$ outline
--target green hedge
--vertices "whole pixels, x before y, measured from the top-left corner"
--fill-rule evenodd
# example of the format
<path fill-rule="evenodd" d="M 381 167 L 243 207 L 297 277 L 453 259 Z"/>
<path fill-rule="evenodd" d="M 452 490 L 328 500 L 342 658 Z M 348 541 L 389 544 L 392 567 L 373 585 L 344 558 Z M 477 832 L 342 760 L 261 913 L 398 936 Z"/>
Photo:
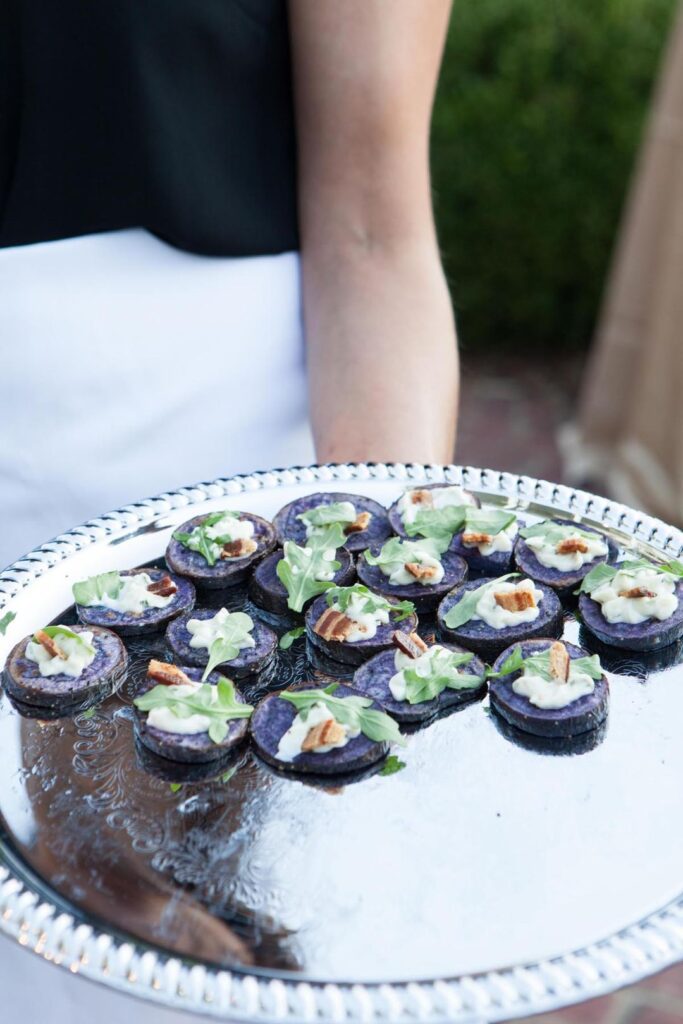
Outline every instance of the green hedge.
<path fill-rule="evenodd" d="M 464 347 L 481 350 L 493 347 L 581 347 L 590 341 L 620 214 L 662 50 L 676 5 L 675 0 L 455 0 L 434 116 L 432 147 L 433 182 L 439 235 Z"/>

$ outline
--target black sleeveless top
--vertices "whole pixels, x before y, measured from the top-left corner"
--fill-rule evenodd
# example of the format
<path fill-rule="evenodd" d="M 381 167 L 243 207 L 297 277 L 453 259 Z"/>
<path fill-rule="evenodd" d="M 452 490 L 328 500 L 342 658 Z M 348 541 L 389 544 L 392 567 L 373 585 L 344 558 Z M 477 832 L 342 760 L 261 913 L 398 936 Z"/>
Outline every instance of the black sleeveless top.
<path fill-rule="evenodd" d="M 198 253 L 235 256 L 275 253 L 297 248 L 294 129 L 286 0 L 0 0 L 0 246 L 5 247 L 130 227 L 144 227 L 178 247 Z"/>

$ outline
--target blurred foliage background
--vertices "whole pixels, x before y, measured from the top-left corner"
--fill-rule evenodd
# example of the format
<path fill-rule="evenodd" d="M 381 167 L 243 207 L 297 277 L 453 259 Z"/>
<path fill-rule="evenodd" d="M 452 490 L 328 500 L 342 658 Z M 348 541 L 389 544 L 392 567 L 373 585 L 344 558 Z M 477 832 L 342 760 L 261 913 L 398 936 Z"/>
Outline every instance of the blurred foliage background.
<path fill-rule="evenodd" d="M 455 0 L 434 116 L 432 143 L 432 168 L 439 237 L 456 310 L 461 341 L 465 350 L 580 349 L 589 344 L 650 97 L 677 0 Z"/>

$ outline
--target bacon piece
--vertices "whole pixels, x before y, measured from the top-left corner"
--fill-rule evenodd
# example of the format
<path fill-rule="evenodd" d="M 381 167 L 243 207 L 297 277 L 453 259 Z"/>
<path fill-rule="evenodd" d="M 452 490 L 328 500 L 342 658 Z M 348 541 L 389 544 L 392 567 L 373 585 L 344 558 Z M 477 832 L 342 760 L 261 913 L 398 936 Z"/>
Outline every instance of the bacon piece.
<path fill-rule="evenodd" d="M 343 726 L 333 719 L 329 719 L 312 727 L 307 734 L 302 743 L 302 752 L 311 752 L 325 746 L 339 743 L 345 736 L 345 731 Z"/>
<path fill-rule="evenodd" d="M 193 682 L 178 666 L 153 659 L 149 663 L 147 671 L 147 677 L 160 684 L 170 686 L 187 684 Z"/>
<path fill-rule="evenodd" d="M 412 504 L 427 505 L 433 505 L 433 497 L 430 491 L 425 489 L 415 489 L 410 492 L 410 501 Z"/>
<path fill-rule="evenodd" d="M 522 611 L 532 607 L 536 607 L 536 603 L 534 593 L 529 589 L 518 589 L 508 592 L 500 592 L 494 593 L 494 598 L 497 605 L 511 612 Z"/>
<path fill-rule="evenodd" d="M 397 630 L 392 633 L 392 642 L 399 650 L 410 658 L 417 659 L 428 650 L 428 646 L 424 641 L 417 633 L 413 632 L 409 634 Z"/>
<path fill-rule="evenodd" d="M 651 591 L 644 587 L 638 586 L 629 589 L 620 591 L 618 596 L 632 599 L 645 598 L 653 598 L 657 596 L 653 591 Z"/>
<path fill-rule="evenodd" d="M 59 648 L 54 638 L 50 637 L 43 629 L 37 631 L 34 638 L 48 653 L 52 657 L 58 657 L 65 660 L 67 659 L 67 655 Z"/>
<path fill-rule="evenodd" d="M 315 624 L 314 629 L 317 634 L 327 641 L 333 640 L 342 641 L 346 639 L 353 626 L 353 621 L 341 612 L 331 608 L 329 608 L 321 615 Z"/>
<path fill-rule="evenodd" d="M 177 591 L 177 586 L 169 575 L 165 575 L 159 580 L 148 585 L 147 591 L 153 594 L 164 597 L 174 595 Z"/>
<path fill-rule="evenodd" d="M 345 527 L 344 532 L 347 535 L 354 533 L 361 532 L 368 528 L 371 518 L 371 512 L 365 511 L 359 514 L 354 521 Z"/>
<path fill-rule="evenodd" d="M 436 633 L 430 633 L 425 636 L 424 641 L 428 646 L 432 645 L 436 643 Z"/>
<path fill-rule="evenodd" d="M 467 545 L 475 545 L 491 543 L 493 539 L 492 535 L 482 532 L 463 532 L 462 539 L 463 543 Z"/>
<path fill-rule="evenodd" d="M 405 568 L 408 573 L 418 580 L 424 579 L 429 580 L 434 578 L 437 574 L 438 570 L 438 566 L 429 566 L 414 562 L 405 563 Z"/>
<path fill-rule="evenodd" d="M 255 552 L 257 548 L 257 543 L 251 538 L 241 538 L 224 544 L 220 555 L 221 559 L 244 557 Z"/>
<path fill-rule="evenodd" d="M 569 678 L 571 660 L 565 645 L 558 641 L 553 643 L 549 649 L 550 657 L 550 671 L 552 676 L 560 682 L 567 682 Z"/>
<path fill-rule="evenodd" d="M 561 555 L 568 554 L 579 553 L 584 554 L 588 552 L 588 545 L 582 538 L 572 538 L 571 537 L 563 540 L 558 543 L 555 549 L 556 553 Z"/>

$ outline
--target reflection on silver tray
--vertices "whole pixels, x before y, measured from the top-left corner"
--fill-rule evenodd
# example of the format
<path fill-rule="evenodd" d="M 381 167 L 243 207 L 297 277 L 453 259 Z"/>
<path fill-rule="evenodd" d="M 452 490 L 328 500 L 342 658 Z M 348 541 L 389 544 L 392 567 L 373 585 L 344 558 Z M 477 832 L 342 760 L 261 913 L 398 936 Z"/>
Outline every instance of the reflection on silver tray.
<path fill-rule="evenodd" d="M 498 726 L 486 704 L 471 705 L 411 735 L 400 757 L 407 767 L 393 775 L 374 774 L 355 785 L 321 787 L 285 778 L 262 765 L 247 750 L 201 779 L 149 758 L 133 742 L 130 704 L 136 677 L 151 652 L 163 650 L 163 638 L 132 643 L 132 671 L 118 695 L 69 719 L 22 718 L 5 698 L 0 706 L 0 929 L 39 952 L 104 984 L 199 1013 L 247 1020 L 372 1019 L 503 1020 L 588 998 L 666 966 L 683 955 L 680 853 L 683 831 L 680 791 L 683 757 L 677 726 L 683 712 L 683 674 L 677 649 L 656 665 L 621 654 L 607 659 L 613 705 L 605 736 L 568 756 L 547 758 Z M 1 658 L 18 638 L 65 610 L 73 580 L 96 572 L 148 563 L 160 556 L 172 528 L 195 513 L 228 505 L 268 516 L 298 495 L 320 489 L 357 490 L 388 505 L 408 482 L 460 481 L 486 499 L 537 516 L 561 512 L 606 528 L 620 545 L 677 558 L 683 548 L 683 535 L 654 520 L 587 494 L 523 478 L 472 469 L 359 465 L 284 470 L 184 489 L 110 514 L 39 548 L 0 577 L 0 601 L 18 615 L 0 644 Z M 330 666 L 309 664 L 301 641 L 280 659 L 273 675 L 259 682 L 251 697 L 312 674 L 329 675 Z M 576 642 L 579 624 L 569 616 L 565 636 Z"/>

